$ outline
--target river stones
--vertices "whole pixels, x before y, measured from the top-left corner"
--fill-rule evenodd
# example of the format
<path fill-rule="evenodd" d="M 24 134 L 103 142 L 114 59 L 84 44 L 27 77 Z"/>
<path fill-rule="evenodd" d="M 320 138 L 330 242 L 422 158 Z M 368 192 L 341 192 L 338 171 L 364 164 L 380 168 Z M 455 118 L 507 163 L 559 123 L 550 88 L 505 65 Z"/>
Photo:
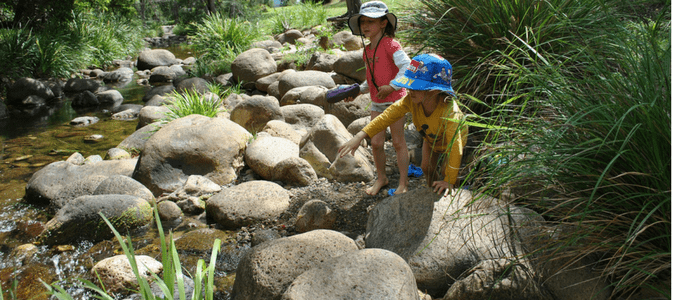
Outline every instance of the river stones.
<path fill-rule="evenodd" d="M 156 67 L 161 66 L 170 66 L 178 63 L 178 61 L 173 53 L 167 50 L 163 49 L 150 49 L 141 52 L 138 57 L 136 66 L 138 70 L 150 70 Z"/>
<path fill-rule="evenodd" d="M 112 257 L 106 258 L 96 263 L 90 272 L 95 278 L 99 278 L 109 292 L 118 293 L 126 293 L 130 290 L 138 289 L 138 281 L 135 274 L 132 269 L 129 260 L 126 255 L 117 255 Z M 163 269 L 162 263 L 151 257 L 146 255 L 136 255 L 135 259 L 139 274 L 147 280 L 151 279 L 153 274 L 159 274 Z"/>
<path fill-rule="evenodd" d="M 14 105 L 25 104 L 25 99 L 32 95 L 36 96 L 44 100 L 43 101 L 51 99 L 55 97 L 55 95 L 48 84 L 36 79 L 26 77 L 22 77 L 15 81 L 7 90 L 7 104 Z"/>
<path fill-rule="evenodd" d="M 277 71 L 277 64 L 268 51 L 260 48 L 252 48 L 238 55 L 232 63 L 231 66 L 233 77 L 237 82 L 254 84 L 257 79 L 261 78 L 274 73 Z"/>
<path fill-rule="evenodd" d="M 270 120 L 283 120 L 283 116 L 280 109 L 279 103 L 275 98 L 267 96 L 261 96 L 257 95 L 238 103 L 233 109 L 230 114 L 230 119 L 234 122 L 240 125 L 250 132 L 255 133 L 261 131 Z"/>

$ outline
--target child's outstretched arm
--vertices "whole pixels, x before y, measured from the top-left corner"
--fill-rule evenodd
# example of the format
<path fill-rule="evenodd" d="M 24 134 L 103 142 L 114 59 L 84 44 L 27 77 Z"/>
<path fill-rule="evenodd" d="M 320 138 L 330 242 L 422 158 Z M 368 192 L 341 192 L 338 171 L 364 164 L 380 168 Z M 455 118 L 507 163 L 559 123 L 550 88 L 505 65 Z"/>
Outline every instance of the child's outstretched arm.
<path fill-rule="evenodd" d="M 361 131 L 359 131 L 354 137 L 341 146 L 338 150 L 338 158 L 340 158 L 347 154 L 351 152 L 353 156 L 355 152 L 361 144 L 361 141 L 367 137 L 368 136 L 365 132 Z"/>

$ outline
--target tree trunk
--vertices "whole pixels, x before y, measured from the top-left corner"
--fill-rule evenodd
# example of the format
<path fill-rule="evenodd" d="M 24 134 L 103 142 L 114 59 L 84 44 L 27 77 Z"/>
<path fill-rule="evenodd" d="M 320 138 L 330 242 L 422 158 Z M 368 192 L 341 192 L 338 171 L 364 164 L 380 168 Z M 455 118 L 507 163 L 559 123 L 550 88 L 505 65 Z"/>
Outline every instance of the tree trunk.
<path fill-rule="evenodd" d="M 207 0 L 207 14 L 212 15 L 210 14 L 216 13 L 216 11 L 215 0 Z"/>

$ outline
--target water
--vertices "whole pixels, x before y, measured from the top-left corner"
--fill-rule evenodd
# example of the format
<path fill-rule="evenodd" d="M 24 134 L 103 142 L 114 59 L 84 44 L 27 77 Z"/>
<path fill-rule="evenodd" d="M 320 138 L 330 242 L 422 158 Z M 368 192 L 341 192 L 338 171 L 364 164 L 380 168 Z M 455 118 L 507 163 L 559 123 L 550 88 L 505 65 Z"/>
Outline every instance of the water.
<path fill-rule="evenodd" d="M 44 288 L 36 278 L 43 278 L 46 282 L 59 281 L 75 299 L 91 299 L 90 293 L 72 285 L 77 277 L 91 279 L 89 272 L 94 263 L 104 258 L 123 253 L 115 240 L 96 243 L 84 242 L 62 248 L 38 246 L 32 259 L 23 260 L 12 252 L 33 242 L 51 216 L 46 214 L 45 208 L 25 204 L 21 200 L 25 193 L 26 184 L 33 174 L 49 163 L 66 159 L 76 151 L 85 156 L 98 155 L 105 157 L 107 150 L 116 146 L 135 131 L 138 121 L 120 121 L 111 119 L 110 107 L 99 107 L 94 109 L 78 110 L 71 107 L 70 99 L 66 97 L 38 111 L 13 115 L 8 119 L 0 120 L 0 199 L 0 281 L 5 299 L 12 299 L 8 290 L 19 299 L 25 299 L 43 292 Z M 138 254 L 146 254 L 161 259 L 157 250 L 158 233 L 154 224 L 133 234 L 134 246 Z M 219 255 L 219 260 L 234 261 L 227 269 L 217 268 L 216 282 L 220 282 L 220 299 L 224 299 L 232 285 L 233 277 L 231 266 L 236 264 L 240 255 L 240 249 Z M 131 82 L 116 87 L 123 95 L 125 104 L 142 104 L 142 98 L 150 87 L 137 84 L 135 75 Z M 192 273 L 199 258 L 209 261 L 210 253 L 186 253 L 180 253 L 181 261 L 185 261 L 184 267 Z M 101 121 L 86 127 L 76 127 L 69 125 L 70 120 L 80 116 L 97 116 Z M 183 60 L 192 54 L 178 46 L 167 48 Z M 83 138 L 93 134 L 104 135 L 104 140 L 97 143 L 85 143 Z M 176 228 L 164 227 L 165 232 L 173 228 L 176 239 L 181 236 L 182 231 Z M 234 248 L 231 241 L 229 246 L 225 243 L 222 249 Z"/>

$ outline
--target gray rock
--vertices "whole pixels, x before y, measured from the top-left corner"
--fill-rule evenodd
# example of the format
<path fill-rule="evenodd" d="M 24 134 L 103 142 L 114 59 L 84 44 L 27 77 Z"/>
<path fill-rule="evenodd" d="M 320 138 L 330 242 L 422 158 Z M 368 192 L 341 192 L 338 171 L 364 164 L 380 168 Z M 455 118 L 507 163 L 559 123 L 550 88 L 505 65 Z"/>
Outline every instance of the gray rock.
<path fill-rule="evenodd" d="M 285 106 L 295 104 L 299 104 L 303 103 L 316 105 L 322 108 L 326 108 L 328 106 L 328 102 L 326 100 L 325 95 L 328 89 L 322 86 L 304 86 L 302 87 L 297 87 L 290 90 L 284 94 L 280 101 L 280 105 Z"/>
<path fill-rule="evenodd" d="M 278 39 L 279 43 L 283 45 L 283 44 L 287 43 L 292 44 L 296 44 L 296 40 L 303 37 L 304 35 L 300 31 L 295 29 L 291 29 L 279 35 Z"/>
<path fill-rule="evenodd" d="M 311 71 L 302 71 L 292 72 L 288 73 L 279 78 L 279 90 L 281 98 L 289 91 L 294 88 L 305 86 L 321 86 L 325 87 L 329 89 L 336 87 L 335 83 L 329 74 L 322 72 L 309 70 Z"/>
<path fill-rule="evenodd" d="M 166 113 L 171 112 L 169 108 L 165 106 L 144 106 L 140 111 L 138 116 L 139 122 L 136 128 L 141 128 L 145 126 L 162 120 L 167 117 Z"/>
<path fill-rule="evenodd" d="M 280 238 L 280 237 L 279 233 L 275 230 L 267 229 L 261 229 L 254 231 L 251 235 L 251 246 L 254 247 L 265 242 L 273 240 Z"/>
<path fill-rule="evenodd" d="M 91 79 L 71 78 L 66 82 L 64 88 L 64 92 L 73 93 L 80 93 L 86 91 L 93 93 L 97 92 L 101 86 L 99 82 L 95 80 Z"/>
<path fill-rule="evenodd" d="M 200 175 L 190 175 L 181 190 L 188 194 L 195 196 L 198 196 L 217 193 L 221 191 L 222 187 L 205 177 Z"/>
<path fill-rule="evenodd" d="M 276 164 L 274 168 L 272 180 L 279 181 L 288 184 L 298 186 L 307 186 L 318 179 L 316 172 L 308 161 L 302 158 L 293 156 L 285 159 Z"/>
<path fill-rule="evenodd" d="M 283 116 L 281 113 L 279 104 L 277 100 L 271 97 L 259 96 L 252 96 L 251 98 L 241 102 L 234 107 L 230 113 L 230 119 L 252 133 L 256 133 L 262 130 L 270 120 L 283 120 Z"/>
<path fill-rule="evenodd" d="M 317 124 L 325 115 L 324 110 L 320 107 L 315 105 L 309 104 L 296 104 L 294 105 L 287 105 L 281 107 L 281 111 L 284 117 L 284 121 L 289 124 L 290 124 L 297 130 L 307 131 L 310 128 Z"/>
<path fill-rule="evenodd" d="M 134 154 L 139 154 L 143 149 L 145 144 L 150 137 L 158 130 L 164 125 L 161 124 L 156 122 L 156 123 L 149 124 L 138 129 L 133 133 L 122 141 L 116 147 L 127 151 Z"/>
<path fill-rule="evenodd" d="M 134 290 L 138 289 L 138 282 L 135 274 L 132 269 L 127 256 L 122 254 L 106 258 L 96 263 L 91 270 L 91 274 L 96 278 L 101 278 L 107 290 L 112 293 L 125 293 L 129 290 Z M 162 263 L 147 255 L 137 255 L 133 258 L 135 259 L 139 274 L 150 282 L 153 273 L 158 274 L 162 272 L 163 268 Z"/>
<path fill-rule="evenodd" d="M 148 102 L 151 99 L 156 95 L 163 96 L 171 94 L 175 89 L 174 85 L 168 84 L 170 85 L 161 85 L 153 87 L 153 88 L 146 93 L 142 99 L 144 102 Z"/>
<path fill-rule="evenodd" d="M 159 216 L 162 221 L 176 221 L 182 217 L 182 213 L 181 209 L 175 202 L 169 201 L 163 201 L 158 203 L 157 207 Z"/>
<path fill-rule="evenodd" d="M 282 138 L 287 139 L 291 141 L 297 145 L 300 143 L 302 136 L 300 132 L 295 130 L 292 125 L 280 120 L 270 120 L 265 126 L 262 131 L 270 135 L 270 136 Z"/>
<path fill-rule="evenodd" d="M 152 69 L 159 66 L 170 66 L 178 63 L 173 53 L 167 50 L 163 49 L 151 49 L 140 52 L 136 65 L 138 70 L 147 70 Z"/>
<path fill-rule="evenodd" d="M 150 203 L 155 201 L 153 194 L 147 188 L 137 181 L 128 176 L 120 175 L 113 175 L 108 177 L 100 183 L 92 193 L 94 195 L 118 194 L 134 196 L 145 200 Z"/>
<path fill-rule="evenodd" d="M 54 98 L 55 95 L 48 84 L 36 79 L 25 77 L 23 77 L 16 80 L 7 90 L 7 104 L 12 105 L 22 105 L 26 98 L 32 95 L 37 96 L 45 101 Z"/>
<path fill-rule="evenodd" d="M 78 117 L 70 121 L 70 125 L 81 127 L 91 125 L 97 123 L 99 120 L 99 118 L 94 116 L 81 116 L 83 117 Z"/>
<path fill-rule="evenodd" d="M 121 111 L 113 114 L 111 117 L 112 120 L 125 121 L 129 121 L 133 120 L 138 119 L 139 115 L 139 110 L 131 109 L 126 109 L 128 110 Z"/>
<path fill-rule="evenodd" d="M 328 204 L 323 201 L 314 199 L 307 202 L 302 206 L 298 213 L 295 223 L 296 230 L 301 233 L 317 229 L 332 229 L 337 217 L 335 212 L 330 208 Z"/>
<path fill-rule="evenodd" d="M 337 55 L 325 53 L 317 52 L 312 55 L 309 61 L 306 70 L 314 70 L 324 72 L 332 72 L 334 67 L 335 62 L 337 61 L 338 57 Z"/>
<path fill-rule="evenodd" d="M 337 60 L 334 65 L 334 69 L 336 73 L 340 74 L 353 79 L 357 82 L 362 82 L 366 80 L 366 76 L 365 65 L 363 58 L 363 50 L 357 50 L 353 51 L 350 51 L 346 53 Z"/>
<path fill-rule="evenodd" d="M 338 48 L 343 45 L 348 51 L 353 51 L 358 50 L 364 48 L 363 40 L 357 36 L 353 35 L 350 31 L 342 31 L 335 34 L 332 39 L 335 46 L 334 47 Z"/>
<path fill-rule="evenodd" d="M 173 98 L 169 96 L 165 96 L 155 95 L 145 103 L 145 106 L 162 106 L 166 104 L 170 104 L 173 100 Z"/>
<path fill-rule="evenodd" d="M 113 89 L 100 92 L 96 93 L 97 98 L 101 104 L 107 104 L 105 105 L 116 104 L 121 104 L 124 100 L 122 95 L 118 90 Z"/>
<path fill-rule="evenodd" d="M 221 118 L 210 118 L 200 115 L 192 115 L 174 120 L 166 124 L 149 138 L 143 147 L 136 170 L 134 171 L 133 178 L 144 184 L 156 195 L 166 192 L 171 192 L 183 186 L 189 175 L 202 175 L 219 185 L 225 185 L 235 180 L 239 171 L 243 166 L 243 152 L 247 142 L 252 136 L 244 128 L 229 120 Z"/>
<path fill-rule="evenodd" d="M 108 195 L 97 195 L 81 196 L 67 202 L 46 225 L 46 229 L 38 238 L 38 243 L 51 245 L 71 243 L 82 240 L 88 240 L 96 242 L 107 239 L 112 238 L 114 234 L 98 213 L 103 214 L 112 224 L 117 231 L 126 232 L 149 224 L 152 219 L 152 209 L 148 202 L 140 198 L 128 195 Z"/>
<path fill-rule="evenodd" d="M 179 93 L 183 93 L 186 91 L 195 91 L 201 94 L 203 94 L 209 91 L 207 84 L 208 82 L 204 79 L 196 77 L 191 78 L 187 78 L 178 80 L 178 79 L 174 81 L 174 85 L 176 89 Z"/>
<path fill-rule="evenodd" d="M 374 178 L 373 168 L 368 159 L 368 153 L 361 147 L 358 148 L 354 156 L 350 155 L 346 155 L 341 158 L 337 158 L 338 148 L 352 137 L 341 122 L 334 115 L 326 115 L 314 126 L 313 126 L 303 138 L 300 145 L 300 157 L 308 161 L 316 171 L 317 175 L 336 180 L 350 182 L 369 181 Z"/>
<path fill-rule="evenodd" d="M 86 90 L 84 91 L 79 93 L 74 96 L 71 105 L 73 107 L 93 107 L 97 106 L 101 103 L 100 102 L 97 97 L 93 92 Z"/>
<path fill-rule="evenodd" d="M 276 49 L 278 49 L 282 48 L 282 44 L 278 41 L 274 40 L 265 40 L 261 41 L 253 42 L 252 47 L 255 48 L 261 48 L 266 50 L 271 53 Z"/>
<path fill-rule="evenodd" d="M 110 176 L 119 175 L 131 176 L 138 160 L 135 159 L 124 160 L 102 161 L 95 163 L 78 165 L 65 161 L 55 162 L 46 166 L 34 173 L 26 185 L 26 194 L 24 199 L 30 203 L 41 204 L 48 204 L 62 195 L 78 196 L 80 195 L 91 194 L 89 188 L 85 189 L 82 194 L 73 193 L 68 191 L 67 186 L 79 182 L 92 182 L 84 185 L 89 186 L 97 186 L 102 180 L 95 182 L 94 178 L 102 177 L 104 179 Z"/>
<path fill-rule="evenodd" d="M 212 196 L 206 203 L 206 209 L 207 217 L 228 229 L 235 229 L 255 223 L 277 218 L 290 206 L 290 195 L 284 188 L 275 183 L 267 181 L 250 181 L 228 188 L 224 189 L 220 192 Z"/>
<path fill-rule="evenodd" d="M 256 89 L 264 92 L 268 92 L 268 89 L 269 85 L 276 81 L 277 81 L 281 74 L 281 72 L 277 72 L 260 78 L 255 81 L 255 85 Z"/>
<path fill-rule="evenodd" d="M 410 300 L 419 299 L 416 283 L 411 269 L 401 257 L 390 251 L 382 249 L 366 249 L 347 253 L 341 256 L 329 259 L 315 267 L 308 270 L 297 277 L 287 289 L 281 298 L 283 300 L 325 299 L 345 299 L 362 300 L 377 299 Z"/>
<path fill-rule="evenodd" d="M 325 110 L 326 114 L 330 114 L 335 116 L 346 126 L 350 125 L 354 121 L 361 118 L 370 116 L 370 112 L 368 108 L 371 102 L 369 94 L 361 94 L 353 101 L 349 102 L 341 101 L 331 105 L 326 106 Z"/>
<path fill-rule="evenodd" d="M 315 267 L 322 262 L 334 257 L 338 257 L 358 249 L 353 240 L 338 232 L 327 230 L 316 230 L 305 233 L 278 239 L 263 243 L 251 249 L 242 259 L 237 268 L 235 280 L 231 296 L 231 300 L 266 299 L 279 299 L 289 286 L 298 276 L 306 271 Z"/>
<path fill-rule="evenodd" d="M 105 160 L 115 160 L 126 159 L 130 159 L 131 157 L 130 153 L 123 149 L 117 148 L 110 148 L 106 153 Z"/>
<path fill-rule="evenodd" d="M 102 77 L 103 81 L 107 83 L 112 82 L 127 82 L 132 80 L 134 73 L 134 71 L 129 67 L 121 67 L 117 69 L 110 72 L 108 72 L 103 76 Z"/>
<path fill-rule="evenodd" d="M 178 200 L 176 203 L 181 210 L 186 214 L 193 215 L 198 215 L 205 211 L 205 202 L 197 197 L 192 196 L 188 196 L 184 199 Z"/>
<path fill-rule="evenodd" d="M 271 180 L 275 176 L 274 169 L 279 162 L 291 157 L 299 157 L 299 149 L 298 145 L 287 139 L 269 136 L 259 136 L 255 140 L 248 145 L 245 151 L 245 161 L 247 166 L 248 166 L 264 179 Z"/>
<path fill-rule="evenodd" d="M 173 81 L 177 76 L 174 70 L 173 70 L 167 66 L 160 66 L 152 69 L 152 72 L 148 80 L 150 84 L 162 83 L 166 83 L 173 82 Z"/>
<path fill-rule="evenodd" d="M 277 71 L 277 64 L 267 50 L 258 48 L 254 48 L 246 51 L 237 56 L 231 65 L 233 77 L 237 82 L 247 82 L 253 84 L 258 79 L 274 73 Z"/>

